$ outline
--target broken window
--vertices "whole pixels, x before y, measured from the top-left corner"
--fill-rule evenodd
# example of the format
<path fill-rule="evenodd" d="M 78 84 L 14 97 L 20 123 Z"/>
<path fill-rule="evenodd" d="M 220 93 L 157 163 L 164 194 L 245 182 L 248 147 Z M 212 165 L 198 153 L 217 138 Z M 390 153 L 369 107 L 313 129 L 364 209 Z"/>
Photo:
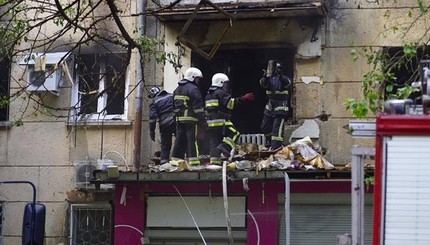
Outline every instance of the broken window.
<path fill-rule="evenodd" d="M 220 45 L 223 38 L 228 31 L 232 26 L 235 20 L 234 16 L 228 13 L 221 8 L 214 4 L 210 1 L 206 0 L 201 0 L 195 9 L 190 18 L 186 22 L 177 38 L 179 42 L 180 42 L 191 48 L 195 52 L 199 54 L 206 59 L 211 60 L 217 51 Z M 218 33 L 218 37 L 216 42 L 213 46 L 209 51 L 204 51 L 206 50 L 200 48 L 197 44 L 192 42 L 190 37 L 186 37 L 187 32 L 190 26 L 195 19 L 199 11 L 202 6 L 209 6 L 216 10 L 223 16 L 223 21 L 225 26 L 224 30 L 220 33 Z M 220 22 L 222 20 L 217 20 Z"/>
<path fill-rule="evenodd" d="M 126 104 L 125 100 L 126 92 L 126 70 L 124 66 L 125 62 L 125 54 L 82 54 L 77 56 L 77 64 L 78 72 L 77 85 L 75 85 L 75 95 L 78 111 L 78 115 L 91 115 L 91 119 L 110 119 L 115 118 L 126 119 Z"/>
<path fill-rule="evenodd" d="M 393 66 L 391 71 L 394 75 L 395 79 L 396 80 L 392 82 L 394 87 L 388 89 L 392 95 L 394 94 L 400 89 L 407 85 L 413 85 L 414 82 L 421 82 L 421 77 L 422 61 L 426 61 L 424 60 L 430 61 L 430 54 L 429 50 L 418 49 L 415 57 L 411 57 L 399 62 L 399 65 Z M 384 53 L 385 51 L 392 62 L 398 62 L 404 55 L 403 47 L 388 47 L 383 50 Z M 413 93 L 410 97 L 411 99 L 415 100 L 417 104 L 421 104 L 421 91 Z M 385 99 L 389 99 L 387 90 L 385 90 Z M 426 66 L 430 65 L 429 61 Z"/>

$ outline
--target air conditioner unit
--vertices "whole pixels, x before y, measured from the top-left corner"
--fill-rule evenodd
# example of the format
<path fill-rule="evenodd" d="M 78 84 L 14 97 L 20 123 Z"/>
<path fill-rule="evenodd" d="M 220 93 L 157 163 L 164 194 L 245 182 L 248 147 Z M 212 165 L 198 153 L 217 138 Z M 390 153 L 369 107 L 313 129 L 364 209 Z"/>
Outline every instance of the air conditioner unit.
<path fill-rule="evenodd" d="M 86 160 L 78 160 L 74 162 L 74 186 L 79 189 L 95 189 L 95 185 L 90 183 L 90 181 L 93 177 L 93 171 L 95 171 L 97 167 L 97 165 L 96 161 Z"/>
<path fill-rule="evenodd" d="M 93 172 L 96 170 L 100 170 L 98 161 L 94 160 L 78 160 L 74 161 L 74 184 L 75 188 L 89 190 L 95 190 L 96 188 L 95 184 L 90 183 L 90 182 L 93 178 Z M 114 184 L 101 184 L 100 187 L 101 190 L 110 190 L 114 188 Z"/>
<path fill-rule="evenodd" d="M 19 65 L 24 65 L 28 67 L 27 78 L 27 91 L 36 92 L 44 92 L 49 91 L 55 94 L 59 94 L 59 88 L 62 83 L 63 75 L 62 70 L 63 72 L 64 67 L 68 67 L 67 62 L 70 58 L 73 64 L 73 56 L 68 52 L 54 52 L 40 53 L 37 52 L 33 53 L 29 53 L 24 56 L 19 63 Z M 68 72 L 68 68 L 66 73 Z M 67 64 L 64 66 L 62 65 Z"/>
<path fill-rule="evenodd" d="M 28 72 L 28 77 L 27 81 L 28 81 L 27 91 L 36 92 L 44 92 L 49 91 L 57 93 L 59 92 L 59 88 L 61 76 L 61 70 L 52 65 L 51 67 L 47 65 L 46 70 L 42 71 L 35 71 L 34 69 L 30 68 Z"/>

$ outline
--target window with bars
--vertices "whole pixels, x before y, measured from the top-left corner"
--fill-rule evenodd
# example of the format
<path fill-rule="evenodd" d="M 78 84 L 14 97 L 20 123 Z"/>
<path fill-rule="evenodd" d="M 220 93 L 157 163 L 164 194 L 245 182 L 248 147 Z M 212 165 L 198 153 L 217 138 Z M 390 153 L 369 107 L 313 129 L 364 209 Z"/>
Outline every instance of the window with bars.
<path fill-rule="evenodd" d="M 71 204 L 70 227 L 70 245 L 108 245 L 112 244 L 112 233 L 113 229 L 112 218 L 112 207 L 108 204 Z"/>

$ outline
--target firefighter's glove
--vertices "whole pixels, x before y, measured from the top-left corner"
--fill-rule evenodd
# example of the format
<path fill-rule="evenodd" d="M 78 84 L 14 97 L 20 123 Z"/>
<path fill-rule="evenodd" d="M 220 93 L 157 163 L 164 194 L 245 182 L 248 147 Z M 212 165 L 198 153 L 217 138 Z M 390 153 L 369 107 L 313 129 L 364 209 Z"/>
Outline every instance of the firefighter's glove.
<path fill-rule="evenodd" d="M 255 99 L 253 98 L 255 98 L 253 93 L 248 93 L 244 95 L 241 97 L 241 100 L 246 103 L 251 101 Z"/>
<path fill-rule="evenodd" d="M 151 140 L 155 142 L 155 131 L 150 131 L 150 136 Z"/>

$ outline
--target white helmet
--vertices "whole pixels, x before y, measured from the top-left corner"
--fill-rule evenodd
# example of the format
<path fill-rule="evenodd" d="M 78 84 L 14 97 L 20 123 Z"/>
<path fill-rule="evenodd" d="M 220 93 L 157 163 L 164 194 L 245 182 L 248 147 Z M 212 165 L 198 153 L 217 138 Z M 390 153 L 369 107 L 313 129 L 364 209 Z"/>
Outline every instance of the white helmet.
<path fill-rule="evenodd" d="M 161 89 L 157 86 L 152 87 L 149 91 L 149 96 L 150 98 L 154 98 L 157 94 L 161 92 Z"/>
<path fill-rule="evenodd" d="M 197 77 L 201 77 L 199 78 L 203 77 L 202 73 L 199 69 L 194 67 L 191 67 L 187 69 L 185 73 L 184 79 L 188 80 L 189 81 L 195 81 L 193 80 Z"/>
<path fill-rule="evenodd" d="M 228 76 L 223 73 L 217 73 L 213 75 L 212 80 L 212 86 L 219 87 L 223 87 L 224 83 L 224 82 L 229 81 L 229 80 Z"/>

